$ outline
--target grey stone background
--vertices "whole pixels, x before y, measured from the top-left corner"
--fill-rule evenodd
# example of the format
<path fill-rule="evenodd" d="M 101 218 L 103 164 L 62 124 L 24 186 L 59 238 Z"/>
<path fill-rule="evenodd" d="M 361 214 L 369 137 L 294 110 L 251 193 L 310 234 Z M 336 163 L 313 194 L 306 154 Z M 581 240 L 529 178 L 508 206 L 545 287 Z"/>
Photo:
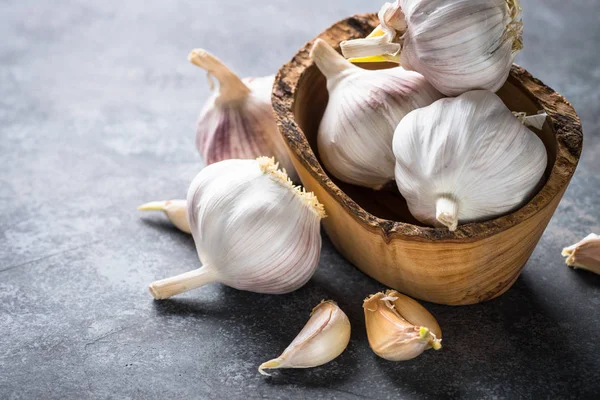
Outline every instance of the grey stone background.
<path fill-rule="evenodd" d="M 192 239 L 169 226 L 161 215 L 140 215 L 135 208 L 144 201 L 183 197 L 190 181 L 203 165 L 194 148 L 194 125 L 200 106 L 209 93 L 204 73 L 186 61 L 188 50 L 201 46 L 214 52 L 243 76 L 273 74 L 302 44 L 339 19 L 360 12 L 377 11 L 380 0 L 231 1 L 67 1 L 2 0 L 0 10 L 0 399 L 81 399 L 224 398 L 325 399 L 460 398 L 592 398 L 600 390 L 600 279 L 590 273 L 568 270 L 560 256 L 560 249 L 593 231 L 600 233 L 600 133 L 599 1 L 524 0 L 525 49 L 517 61 L 570 100 L 582 118 L 585 135 L 584 151 L 580 166 L 550 226 L 514 288 L 500 298 L 481 305 L 460 308 L 427 304 L 444 329 L 444 349 L 401 364 L 380 360 L 367 346 L 361 306 L 364 296 L 384 288 L 347 263 L 325 238 L 320 270 L 305 288 L 285 296 L 268 296 L 245 293 L 215 284 L 165 302 L 154 302 L 145 288 L 150 281 L 199 267 Z M 279 354 L 302 327 L 310 311 L 323 298 L 334 298 L 348 314 L 354 329 L 348 350 L 333 363 L 310 370 L 287 370 L 266 378 L 256 373 L 258 364 Z"/>

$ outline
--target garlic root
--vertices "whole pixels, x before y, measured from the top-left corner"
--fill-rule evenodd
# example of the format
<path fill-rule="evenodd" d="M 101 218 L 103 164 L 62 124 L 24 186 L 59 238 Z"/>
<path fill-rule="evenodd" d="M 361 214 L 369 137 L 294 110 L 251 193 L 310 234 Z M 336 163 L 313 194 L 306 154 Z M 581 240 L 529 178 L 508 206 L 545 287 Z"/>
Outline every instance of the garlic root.
<path fill-rule="evenodd" d="M 580 268 L 600 275 L 600 236 L 592 233 L 579 242 L 571 246 L 564 248 L 561 253 L 563 257 L 567 257 L 566 264 L 576 269 Z"/>
<path fill-rule="evenodd" d="M 209 266 L 206 265 L 198 269 L 181 274 L 176 276 L 153 282 L 149 286 L 149 290 L 153 297 L 158 300 L 167 299 L 171 297 L 200 287 L 218 280 L 218 274 Z"/>
<path fill-rule="evenodd" d="M 138 207 L 138 210 L 143 211 L 163 211 L 171 222 L 180 230 L 186 233 L 191 233 L 190 227 L 187 214 L 187 200 L 170 200 L 168 201 L 157 201 L 146 203 Z"/>
<path fill-rule="evenodd" d="M 312 310 L 310 318 L 298 335 L 279 357 L 268 361 L 259 366 L 258 371 L 263 375 L 269 375 L 264 369 L 293 368 L 307 368 L 319 366 L 331 361 L 340 355 L 348 345 L 350 338 L 350 323 L 345 313 L 332 301 L 323 301 Z"/>

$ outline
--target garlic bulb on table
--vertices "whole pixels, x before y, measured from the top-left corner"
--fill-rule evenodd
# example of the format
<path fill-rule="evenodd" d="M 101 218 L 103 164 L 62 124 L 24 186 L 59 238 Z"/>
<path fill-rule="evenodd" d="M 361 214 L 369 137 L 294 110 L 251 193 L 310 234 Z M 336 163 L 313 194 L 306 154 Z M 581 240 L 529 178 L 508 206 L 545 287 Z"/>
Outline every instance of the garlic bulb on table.
<path fill-rule="evenodd" d="M 547 165 L 547 152 L 541 139 L 521 123 L 494 93 L 485 90 L 468 92 L 456 98 L 441 99 L 429 106 L 411 112 L 399 124 L 394 137 L 393 148 L 396 159 L 396 182 L 401 193 L 407 201 L 411 214 L 421 222 L 437 226 L 448 226 L 452 232 L 461 223 L 493 218 L 517 209 L 532 196 L 542 178 Z"/>
<path fill-rule="evenodd" d="M 203 108 L 197 124 L 196 144 L 207 165 L 226 159 L 252 159 L 262 156 L 275 156 L 292 180 L 297 181 L 298 179 L 275 121 L 271 103 L 271 94 L 275 76 L 241 79 L 217 58 L 204 49 L 195 49 L 189 55 L 190 62 L 208 71 L 209 77 L 215 76 L 219 83 L 219 92 L 210 97 Z"/>
<path fill-rule="evenodd" d="M 351 330 L 349 319 L 334 301 L 323 301 L 313 309 L 309 320 L 301 331 L 281 355 L 260 365 L 259 372 L 263 375 L 270 375 L 263 370 L 268 369 L 291 368 L 309 368 L 319 366 L 329 362 L 338 357 L 346 348 L 349 342 Z"/>
<path fill-rule="evenodd" d="M 420 74 L 404 70 L 400 67 L 389 69 L 372 71 L 361 69 L 346 60 L 323 40 L 317 39 L 311 52 L 311 56 L 320 70 L 326 76 L 329 100 L 319 128 L 317 141 L 320 157 L 328 171 L 342 181 L 353 184 L 372 188 L 377 190 L 394 179 L 394 156 L 391 148 L 394 131 L 399 121 L 410 111 L 430 104 L 442 96 Z"/>
<path fill-rule="evenodd" d="M 214 282 L 220 282 L 237 289 L 261 293 L 282 294 L 298 289 L 309 280 L 317 268 L 321 250 L 320 220 L 325 217 L 324 209 L 313 194 L 293 185 L 285 173 L 279 169 L 272 158 L 262 157 L 255 160 L 226 160 L 207 166 L 194 179 L 188 191 L 188 219 L 199 257 L 203 264 L 201 268 L 184 274 L 152 283 L 149 288 L 152 295 L 157 299 L 163 299 Z"/>
<path fill-rule="evenodd" d="M 506 81 L 515 56 L 522 48 L 522 22 L 519 18 L 521 8 L 518 0 L 398 0 L 394 3 L 385 3 L 379 14 L 381 26 L 368 38 L 348 41 L 341 43 L 343 54 L 348 58 L 363 57 L 360 61 L 392 60 L 400 63 L 404 68 L 420 72 L 441 92 L 449 96 L 455 96 L 470 90 L 481 89 L 498 90 Z M 380 55 L 384 57 L 367 58 Z"/>

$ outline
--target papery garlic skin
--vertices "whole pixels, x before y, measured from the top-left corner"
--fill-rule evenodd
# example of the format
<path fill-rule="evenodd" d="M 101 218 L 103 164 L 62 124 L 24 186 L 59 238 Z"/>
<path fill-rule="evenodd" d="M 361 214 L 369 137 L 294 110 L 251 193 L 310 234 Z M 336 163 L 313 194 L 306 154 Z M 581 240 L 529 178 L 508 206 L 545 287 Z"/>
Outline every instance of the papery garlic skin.
<path fill-rule="evenodd" d="M 411 112 L 399 124 L 394 137 L 393 148 L 396 159 L 396 182 L 401 193 L 407 201 L 411 214 L 421 222 L 435 226 L 446 226 L 452 231 L 457 229 L 457 225 L 496 217 L 517 210 L 534 194 L 543 177 L 547 164 L 547 152 L 541 139 L 521 123 L 494 93 L 485 90 L 468 92 L 456 98 L 441 99 L 429 106 Z"/>
<path fill-rule="evenodd" d="M 592 233 L 579 242 L 571 246 L 564 248 L 561 253 L 563 257 L 567 257 L 566 264 L 576 269 L 580 268 L 600 275 L 600 235 L 594 234 Z"/>
<path fill-rule="evenodd" d="M 311 52 L 311 56 L 320 70 L 326 76 L 329 100 L 319 128 L 317 141 L 320 158 L 329 172 L 341 181 L 378 190 L 393 179 L 395 159 L 391 147 L 394 131 L 399 121 L 408 113 L 414 109 L 428 105 L 442 97 L 420 74 L 404 70 L 400 67 L 390 69 L 373 71 L 365 70 L 355 66 L 346 60 L 325 42 L 318 38 Z"/>
<path fill-rule="evenodd" d="M 204 105 L 197 123 L 196 146 L 207 165 L 227 159 L 252 159 L 262 156 L 275 157 L 286 171 L 292 180 L 297 181 L 297 176 L 283 140 L 276 124 L 271 103 L 271 94 L 274 82 L 274 76 L 241 79 L 225 66 L 221 61 L 205 50 L 195 49 L 189 54 L 189 61 L 206 70 L 219 81 L 219 92 L 212 95 Z"/>
<path fill-rule="evenodd" d="M 320 220 L 325 217 L 324 209 L 313 194 L 293 185 L 285 173 L 279 169 L 272 158 L 262 157 L 255 160 L 225 160 L 208 166 L 199 173 L 190 186 L 187 197 L 188 219 L 199 257 L 203 264 L 203 268 L 171 278 L 155 282 L 150 285 L 150 291 L 155 298 L 163 299 L 212 282 L 220 282 L 237 289 L 260 293 L 277 294 L 287 293 L 302 287 L 317 269 L 321 247 Z"/>
<path fill-rule="evenodd" d="M 422 306 L 414 300 L 396 291 L 391 290 L 384 293 L 378 293 L 365 299 L 363 306 L 365 315 L 365 321 L 369 343 L 373 351 L 382 358 L 392 361 L 402 361 L 412 359 L 431 348 L 437 350 L 441 349 L 441 330 L 435 318 Z"/>
<path fill-rule="evenodd" d="M 310 319 L 292 342 L 279 357 L 261 364 L 258 371 L 263 375 L 270 375 L 263 370 L 268 369 L 291 368 L 309 368 L 319 366 L 329 362 L 338 357 L 346 348 L 350 340 L 351 326 L 348 318 L 334 301 L 323 301 L 313 309 Z"/>
<path fill-rule="evenodd" d="M 521 9 L 518 0 L 397 0 L 394 4 L 386 3 L 380 13 L 381 30 L 385 32 L 384 36 L 341 43 L 345 57 L 364 57 L 384 54 L 395 57 L 404 68 L 420 72 L 442 93 L 449 96 L 455 96 L 470 90 L 481 89 L 497 91 L 506 81 L 516 54 L 522 49 L 522 22 L 519 17 Z"/>
<path fill-rule="evenodd" d="M 163 211 L 176 228 L 186 233 L 191 233 L 188 217 L 187 208 L 187 200 L 169 200 L 167 201 L 157 201 L 144 204 L 138 207 L 138 210 L 143 211 Z"/>

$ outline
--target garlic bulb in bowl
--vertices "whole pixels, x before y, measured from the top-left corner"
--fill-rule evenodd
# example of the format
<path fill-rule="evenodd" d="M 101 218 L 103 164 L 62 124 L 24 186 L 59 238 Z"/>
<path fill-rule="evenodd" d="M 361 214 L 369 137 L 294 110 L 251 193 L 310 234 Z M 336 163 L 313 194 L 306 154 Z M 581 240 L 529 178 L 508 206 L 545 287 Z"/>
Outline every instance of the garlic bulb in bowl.
<path fill-rule="evenodd" d="M 210 77 L 215 77 L 219 83 L 219 91 L 211 96 L 204 106 L 197 123 L 196 146 L 207 165 L 227 159 L 252 159 L 262 156 L 275 157 L 293 181 L 299 181 L 275 122 L 270 98 L 274 80 L 274 76 L 241 79 L 216 57 L 203 49 L 195 49 L 188 56 L 189 61 L 207 71 Z"/>
<path fill-rule="evenodd" d="M 199 257 L 203 264 L 200 269 L 152 283 L 149 290 L 156 299 L 163 299 L 214 282 L 220 282 L 237 289 L 270 294 L 283 294 L 300 288 L 311 278 L 318 265 L 321 247 L 320 220 L 325 217 L 324 209 L 313 194 L 293 185 L 285 173 L 279 169 L 272 158 L 262 157 L 255 160 L 225 160 L 208 166 L 199 173 L 190 186 L 187 197 L 188 219 Z"/>
<path fill-rule="evenodd" d="M 366 57 L 360 61 L 377 61 L 382 60 L 399 62 L 404 68 L 420 72 L 441 92 L 449 96 L 455 96 L 470 90 L 479 89 L 498 90 L 506 81 L 515 56 L 522 48 L 522 22 L 519 18 L 521 8 L 518 0 L 398 0 L 394 3 L 386 3 L 379 12 L 380 26 L 369 38 L 342 42 L 341 48 L 347 58 Z M 380 55 L 384 57 L 367 58 Z"/>
<path fill-rule="evenodd" d="M 468 92 L 456 98 L 441 99 L 429 106 L 411 112 L 399 124 L 394 137 L 393 148 L 396 159 L 396 182 L 414 217 L 424 223 L 436 226 L 446 226 L 451 230 L 456 230 L 458 224 L 493 218 L 517 209 L 533 195 L 542 178 L 547 165 L 547 152 L 541 139 L 521 123 L 495 94 L 488 90 Z"/>
<path fill-rule="evenodd" d="M 312 48 L 311 57 L 326 78 L 329 100 L 319 128 L 317 140 L 320 157 L 329 172 L 342 181 L 378 190 L 387 183 L 394 180 L 394 165 L 395 161 L 391 146 L 395 127 L 404 116 L 414 109 L 428 105 L 443 96 L 419 74 L 399 67 L 381 70 L 364 70 L 352 64 L 346 60 L 323 40 L 318 39 Z"/>

